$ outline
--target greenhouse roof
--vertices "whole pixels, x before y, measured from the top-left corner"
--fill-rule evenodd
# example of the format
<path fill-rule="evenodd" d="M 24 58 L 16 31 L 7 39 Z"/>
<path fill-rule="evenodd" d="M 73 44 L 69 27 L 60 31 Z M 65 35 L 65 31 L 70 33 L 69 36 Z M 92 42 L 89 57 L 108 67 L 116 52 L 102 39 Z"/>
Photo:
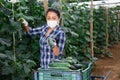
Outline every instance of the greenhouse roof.
<path fill-rule="evenodd" d="M 113 7 L 120 6 L 120 0 L 103 0 L 99 1 L 93 1 L 93 4 L 95 8 L 99 8 L 97 7 L 102 6 Z M 86 4 L 88 4 L 90 7 L 91 3 L 92 2 L 83 2 L 79 3 L 79 5 Z M 73 2 L 73 4 L 74 4 L 74 3 Z"/>
<path fill-rule="evenodd" d="M 104 0 L 102 1 L 96 1 L 92 3 L 96 6 L 102 6 L 113 7 L 120 6 L 120 0 Z"/>

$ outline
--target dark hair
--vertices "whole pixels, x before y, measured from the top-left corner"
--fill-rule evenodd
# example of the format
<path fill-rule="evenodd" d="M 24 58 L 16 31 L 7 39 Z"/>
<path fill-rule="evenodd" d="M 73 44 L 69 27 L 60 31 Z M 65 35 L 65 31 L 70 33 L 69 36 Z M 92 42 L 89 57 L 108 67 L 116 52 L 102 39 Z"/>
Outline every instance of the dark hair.
<path fill-rule="evenodd" d="M 60 18 L 60 14 L 59 10 L 52 8 L 48 8 L 47 12 L 46 13 L 47 16 L 48 12 L 52 12 L 51 11 L 56 13 L 59 18 Z"/>

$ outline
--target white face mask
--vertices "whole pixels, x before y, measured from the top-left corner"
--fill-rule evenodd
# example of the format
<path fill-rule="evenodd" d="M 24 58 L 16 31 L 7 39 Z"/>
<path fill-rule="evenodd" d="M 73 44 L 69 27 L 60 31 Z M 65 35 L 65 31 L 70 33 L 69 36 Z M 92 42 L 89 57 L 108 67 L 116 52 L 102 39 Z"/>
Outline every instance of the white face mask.
<path fill-rule="evenodd" d="M 58 25 L 58 21 L 54 20 L 47 20 L 47 25 L 52 28 L 56 27 Z"/>

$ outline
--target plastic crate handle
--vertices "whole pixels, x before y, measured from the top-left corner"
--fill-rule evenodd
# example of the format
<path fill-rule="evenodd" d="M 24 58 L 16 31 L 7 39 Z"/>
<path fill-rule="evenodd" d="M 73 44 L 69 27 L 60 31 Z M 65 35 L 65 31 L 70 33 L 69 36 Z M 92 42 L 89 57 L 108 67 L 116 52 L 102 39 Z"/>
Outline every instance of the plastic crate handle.
<path fill-rule="evenodd" d="M 52 74 L 51 72 L 51 76 L 56 77 L 63 77 L 62 73 L 53 72 Z"/>
<path fill-rule="evenodd" d="M 34 80 L 38 80 L 37 77 L 37 71 L 34 71 Z"/>

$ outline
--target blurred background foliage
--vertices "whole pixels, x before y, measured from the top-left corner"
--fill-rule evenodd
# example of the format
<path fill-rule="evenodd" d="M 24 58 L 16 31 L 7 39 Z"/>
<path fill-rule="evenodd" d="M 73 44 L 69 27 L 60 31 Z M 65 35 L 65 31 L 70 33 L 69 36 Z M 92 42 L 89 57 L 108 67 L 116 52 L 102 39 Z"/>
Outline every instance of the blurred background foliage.
<path fill-rule="evenodd" d="M 44 7 L 42 2 L 38 2 L 34 0 L 19 0 L 21 1 L 13 4 L 2 0 L 0 2 L 0 65 L 0 78 L 6 80 L 33 80 L 33 71 L 38 68 L 40 64 L 39 57 L 40 59 L 39 46 L 39 37 L 35 36 L 29 36 L 26 32 L 25 34 L 23 26 L 19 21 L 19 17 L 23 17 L 28 21 L 30 26 L 33 27 L 37 27 L 46 24 Z M 65 3 L 73 0 L 64 0 L 65 2 L 50 2 L 49 6 L 56 8 L 61 7 L 62 7 L 62 21 L 61 25 L 67 36 L 67 39 L 64 52 L 64 57 L 71 56 L 76 58 L 80 61 L 88 61 L 92 60 L 90 50 L 90 10 L 87 4 L 79 5 L 78 3 L 74 4 Z M 94 43 L 94 53 L 102 56 L 107 55 L 108 57 L 112 57 L 112 55 L 109 51 L 105 53 L 106 41 L 106 24 L 107 24 L 108 24 L 107 28 L 109 33 L 108 32 L 109 38 L 109 45 L 106 47 L 111 47 L 115 44 L 119 42 L 120 37 L 118 36 L 120 35 L 118 21 L 117 13 L 114 11 L 120 9 L 120 5 L 114 8 L 109 8 L 108 13 L 109 22 L 107 23 L 106 23 L 106 9 L 102 6 L 97 9 L 94 9 L 94 17 L 93 15 L 94 23 L 93 37 Z M 74 1 L 78 1 L 79 0 L 75 0 Z"/>

